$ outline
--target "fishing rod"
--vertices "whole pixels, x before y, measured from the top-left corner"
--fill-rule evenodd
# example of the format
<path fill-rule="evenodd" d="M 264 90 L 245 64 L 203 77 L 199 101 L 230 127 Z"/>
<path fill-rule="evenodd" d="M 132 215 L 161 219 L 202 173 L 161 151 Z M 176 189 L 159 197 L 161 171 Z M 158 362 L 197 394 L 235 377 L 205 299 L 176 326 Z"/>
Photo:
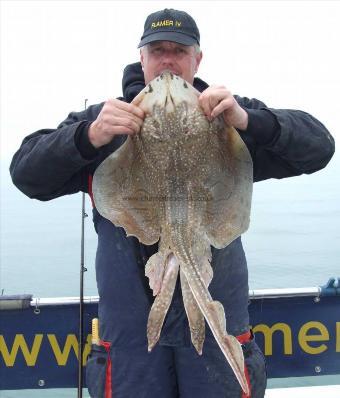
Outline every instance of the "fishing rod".
<path fill-rule="evenodd" d="M 78 338 L 79 342 L 78 349 L 78 391 L 77 398 L 83 398 L 83 343 L 84 339 L 83 335 L 84 311 L 84 274 L 87 270 L 84 265 L 85 251 L 85 218 L 88 216 L 85 210 L 85 192 L 82 192 L 81 220 L 81 244 L 80 267 L 80 283 L 79 304 L 79 334 Z M 84 106 L 85 112 L 87 108 L 87 103 L 88 99 L 85 99 Z"/>

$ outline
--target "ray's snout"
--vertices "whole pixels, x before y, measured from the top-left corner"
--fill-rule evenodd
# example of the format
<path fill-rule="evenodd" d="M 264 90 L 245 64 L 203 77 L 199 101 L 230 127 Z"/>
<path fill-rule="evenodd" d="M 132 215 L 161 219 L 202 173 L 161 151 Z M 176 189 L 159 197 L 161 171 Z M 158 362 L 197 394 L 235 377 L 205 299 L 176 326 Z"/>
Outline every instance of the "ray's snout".
<path fill-rule="evenodd" d="M 160 79 L 173 80 L 174 76 L 173 72 L 170 71 L 170 70 L 167 70 L 163 71 L 160 75 Z"/>
<path fill-rule="evenodd" d="M 135 105 L 139 106 L 148 114 L 153 107 L 158 107 L 163 110 L 166 114 L 173 113 L 177 107 L 184 103 L 189 107 L 194 109 L 197 103 L 197 99 L 199 92 L 181 77 L 169 70 L 164 70 L 161 74 L 148 84 L 145 89 L 141 91 L 139 95 L 132 101 Z"/>
<path fill-rule="evenodd" d="M 185 95 L 183 96 L 182 90 L 182 86 L 186 87 L 186 82 L 180 77 L 175 74 L 169 70 L 166 70 L 161 73 L 159 77 L 165 84 L 165 92 L 163 93 L 164 97 L 161 100 L 162 104 L 164 107 L 166 113 L 170 113 L 175 111 L 176 106 L 183 102 L 188 101 Z"/>
<path fill-rule="evenodd" d="M 164 82 L 165 82 L 165 90 L 162 95 L 159 99 L 161 103 L 161 106 L 164 107 L 165 112 L 168 113 L 174 112 L 176 104 L 176 103 L 175 99 L 173 95 L 174 87 L 174 77 L 179 78 L 173 74 L 174 73 L 169 70 L 165 70 L 160 74 L 159 79 Z"/>

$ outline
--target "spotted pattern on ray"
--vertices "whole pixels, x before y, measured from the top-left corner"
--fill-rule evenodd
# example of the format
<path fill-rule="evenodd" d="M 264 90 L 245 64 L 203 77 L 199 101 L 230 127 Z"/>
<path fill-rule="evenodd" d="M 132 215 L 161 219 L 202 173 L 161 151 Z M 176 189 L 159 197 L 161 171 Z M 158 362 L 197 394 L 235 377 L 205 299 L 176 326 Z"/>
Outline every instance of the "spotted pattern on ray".
<path fill-rule="evenodd" d="M 235 128 L 225 126 L 221 117 L 209 122 L 198 105 L 199 92 L 187 82 L 169 72 L 164 72 L 150 83 L 133 101 L 146 115 L 140 134 L 127 138 L 126 142 L 100 165 L 94 174 L 93 189 L 95 204 L 101 215 L 112 221 L 115 225 L 123 227 L 128 235 L 136 236 L 140 242 L 149 245 L 159 241 L 159 251 L 150 258 L 146 266 L 146 274 L 156 299 L 150 311 L 147 332 L 149 351 L 157 344 L 165 317 L 171 301 L 177 278 L 180 273 L 185 309 L 188 316 L 193 345 L 200 354 L 204 349 L 205 319 L 225 357 L 232 368 L 243 390 L 247 393 L 248 387 L 244 373 L 244 359 L 240 345 L 234 337 L 227 334 L 224 309 L 221 303 L 214 301 L 209 292 L 208 286 L 213 276 L 211 264 L 211 245 L 217 248 L 224 248 L 248 229 L 252 189 L 252 161 L 247 149 Z"/>

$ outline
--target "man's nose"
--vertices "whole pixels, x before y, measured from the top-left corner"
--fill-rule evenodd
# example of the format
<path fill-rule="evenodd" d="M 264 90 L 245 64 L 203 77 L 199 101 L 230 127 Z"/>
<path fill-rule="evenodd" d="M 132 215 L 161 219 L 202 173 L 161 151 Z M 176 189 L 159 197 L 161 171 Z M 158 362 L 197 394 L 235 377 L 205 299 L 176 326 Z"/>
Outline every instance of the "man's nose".
<path fill-rule="evenodd" d="M 163 64 L 172 64 L 174 62 L 175 56 L 174 52 L 172 51 L 164 51 L 164 53 L 162 55 L 162 60 Z"/>

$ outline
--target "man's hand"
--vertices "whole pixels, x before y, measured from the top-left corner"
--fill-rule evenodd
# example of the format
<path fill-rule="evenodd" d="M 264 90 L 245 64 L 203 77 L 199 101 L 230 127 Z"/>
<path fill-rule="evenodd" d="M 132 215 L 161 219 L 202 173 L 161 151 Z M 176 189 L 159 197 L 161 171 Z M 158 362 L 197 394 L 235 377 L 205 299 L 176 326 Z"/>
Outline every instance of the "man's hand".
<path fill-rule="evenodd" d="M 210 86 L 199 95 L 199 104 L 210 121 L 222 113 L 224 120 L 227 125 L 232 126 L 241 130 L 246 130 L 248 125 L 248 114 L 237 102 L 231 92 L 227 90 L 224 86 Z"/>
<path fill-rule="evenodd" d="M 104 105 L 96 120 L 91 124 L 88 133 L 91 144 L 97 148 L 109 143 L 116 134 L 127 134 L 131 135 L 139 132 L 143 123 L 145 115 L 143 111 L 135 105 L 124 102 L 117 99 L 109 99 Z"/>

